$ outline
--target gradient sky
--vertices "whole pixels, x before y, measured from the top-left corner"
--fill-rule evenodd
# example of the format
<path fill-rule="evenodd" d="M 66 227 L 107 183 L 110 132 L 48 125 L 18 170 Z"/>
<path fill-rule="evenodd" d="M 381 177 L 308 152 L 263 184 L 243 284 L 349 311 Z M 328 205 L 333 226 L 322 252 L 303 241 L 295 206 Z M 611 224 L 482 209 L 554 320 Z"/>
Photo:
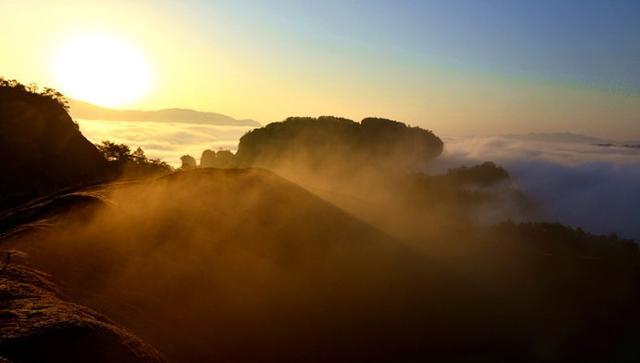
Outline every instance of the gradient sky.
<path fill-rule="evenodd" d="M 0 75 L 27 83 L 35 82 L 65 90 L 51 74 L 52 56 L 69 39 L 84 33 L 108 33 L 138 48 L 151 65 L 152 89 L 144 98 L 123 108 L 157 109 L 167 107 L 185 107 L 224 113 L 239 118 L 252 118 L 265 123 L 290 116 L 332 114 L 357 119 L 372 115 L 397 119 L 450 135 L 478 135 L 527 132 L 572 132 L 624 139 L 640 139 L 640 1 L 543 0 L 529 1 L 489 0 L 301 1 L 285 0 L 215 1 L 211 0 L 155 1 L 86 1 L 4 0 L 0 4 Z"/>

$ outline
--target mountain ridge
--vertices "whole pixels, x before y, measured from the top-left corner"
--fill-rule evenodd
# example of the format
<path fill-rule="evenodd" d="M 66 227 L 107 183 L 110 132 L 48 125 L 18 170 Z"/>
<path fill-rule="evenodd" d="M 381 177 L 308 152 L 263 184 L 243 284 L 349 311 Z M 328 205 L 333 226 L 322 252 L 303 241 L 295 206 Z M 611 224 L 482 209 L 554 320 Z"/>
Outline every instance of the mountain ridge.
<path fill-rule="evenodd" d="M 122 121 L 137 121 L 168 122 L 206 124 L 221 126 L 261 126 L 260 122 L 250 119 L 243 119 L 239 120 L 223 114 L 212 112 L 207 112 L 184 108 L 170 108 L 152 111 L 132 110 L 117 110 L 99 106 L 81 100 L 69 99 L 70 113 L 74 118 L 93 120 Z"/>

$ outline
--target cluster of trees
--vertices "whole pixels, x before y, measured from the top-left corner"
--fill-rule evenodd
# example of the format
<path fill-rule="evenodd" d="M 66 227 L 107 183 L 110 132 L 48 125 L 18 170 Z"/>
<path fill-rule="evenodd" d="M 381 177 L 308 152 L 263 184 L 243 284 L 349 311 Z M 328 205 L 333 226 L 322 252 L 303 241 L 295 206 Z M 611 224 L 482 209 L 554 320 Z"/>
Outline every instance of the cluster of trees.
<path fill-rule="evenodd" d="M 50 102 L 56 104 L 66 111 L 69 111 L 69 103 L 65 96 L 60 92 L 52 88 L 46 87 L 40 89 L 38 85 L 34 83 L 27 85 L 22 84 L 15 80 L 8 80 L 0 76 L 0 93 L 2 98 L 28 98 L 34 101 L 43 102 Z"/>
<path fill-rule="evenodd" d="M 104 141 L 95 145 L 102 154 L 106 160 L 115 165 L 120 169 L 129 173 L 141 174 L 150 173 L 167 173 L 173 170 L 169 164 L 157 158 L 148 158 L 140 147 L 133 151 L 127 144 L 120 144 L 110 141 Z"/>
<path fill-rule="evenodd" d="M 432 210 L 437 207 L 454 207 L 464 212 L 469 212 L 474 207 L 495 205 L 500 207 L 492 208 L 495 212 L 504 210 L 505 213 L 515 212 L 526 214 L 533 211 L 531 201 L 509 182 L 511 176 L 505 169 L 491 162 L 487 162 L 469 167 L 463 167 L 451 169 L 445 174 L 433 175 L 422 173 L 413 173 L 400 180 L 402 188 L 398 187 L 398 197 L 408 205 L 418 210 Z M 502 204 L 505 200 L 509 200 L 508 206 Z"/>
<path fill-rule="evenodd" d="M 574 228 L 557 223 L 517 223 L 510 220 L 491 227 L 500 236 L 506 236 L 532 247 L 536 250 L 548 255 L 589 259 L 589 258 L 614 260 L 621 265 L 632 263 L 635 267 L 639 267 L 640 250 L 638 246 L 633 240 L 621 238 L 616 234 L 604 235 L 596 235 L 586 232 L 580 228 Z"/>
<path fill-rule="evenodd" d="M 499 166 L 492 162 L 484 162 L 484 163 L 470 167 L 464 166 L 448 170 L 447 177 L 457 184 L 470 184 L 480 186 L 489 186 L 505 180 L 509 179 L 509 173 L 504 168 Z"/>

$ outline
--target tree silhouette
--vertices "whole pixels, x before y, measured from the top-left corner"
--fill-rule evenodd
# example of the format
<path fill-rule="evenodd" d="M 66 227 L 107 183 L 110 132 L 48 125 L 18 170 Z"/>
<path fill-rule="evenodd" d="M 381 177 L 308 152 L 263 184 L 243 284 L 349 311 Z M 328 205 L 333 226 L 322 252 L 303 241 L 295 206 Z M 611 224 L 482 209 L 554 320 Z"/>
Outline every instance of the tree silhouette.
<path fill-rule="evenodd" d="M 111 141 L 106 140 L 101 143 L 95 145 L 98 149 L 104 156 L 108 161 L 124 162 L 130 161 L 136 156 L 132 155 L 132 154 L 129 146 L 124 144 L 117 144 Z M 142 151 L 139 147 L 138 150 Z M 143 157 L 144 155 L 143 151 L 142 153 Z"/>
<path fill-rule="evenodd" d="M 136 163 L 141 164 L 148 162 L 148 160 L 144 152 L 141 147 L 138 147 L 131 155 L 132 160 Z"/>
<path fill-rule="evenodd" d="M 169 164 L 156 158 L 147 158 L 143 149 L 139 147 L 132 152 L 130 147 L 125 144 L 120 144 L 106 140 L 96 145 L 97 149 L 102 153 L 107 160 L 118 165 L 121 172 L 125 169 L 128 174 L 132 174 L 136 176 L 143 176 L 148 174 L 165 173 L 174 170 Z"/>
<path fill-rule="evenodd" d="M 41 101 L 46 100 L 52 101 L 62 107 L 65 111 L 69 111 L 69 106 L 68 101 L 62 93 L 52 88 L 46 87 L 40 92 L 38 85 L 34 83 L 27 85 L 26 86 L 15 80 L 8 80 L 0 76 L 0 91 L 4 97 L 23 98 L 26 96 L 32 100 L 40 99 Z"/>

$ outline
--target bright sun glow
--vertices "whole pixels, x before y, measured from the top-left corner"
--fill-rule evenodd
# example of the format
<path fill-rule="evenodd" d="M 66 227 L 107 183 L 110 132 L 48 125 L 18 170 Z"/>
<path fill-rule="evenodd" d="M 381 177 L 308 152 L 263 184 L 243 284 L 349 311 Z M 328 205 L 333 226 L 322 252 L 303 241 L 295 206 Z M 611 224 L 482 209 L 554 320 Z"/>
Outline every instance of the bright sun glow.
<path fill-rule="evenodd" d="M 113 37 L 102 35 L 86 35 L 72 40 L 65 44 L 56 54 L 53 65 L 54 76 L 62 92 L 69 97 L 83 100 L 104 106 L 117 106 L 129 104 L 141 98 L 148 90 L 150 83 L 150 69 L 139 50 Z"/>

